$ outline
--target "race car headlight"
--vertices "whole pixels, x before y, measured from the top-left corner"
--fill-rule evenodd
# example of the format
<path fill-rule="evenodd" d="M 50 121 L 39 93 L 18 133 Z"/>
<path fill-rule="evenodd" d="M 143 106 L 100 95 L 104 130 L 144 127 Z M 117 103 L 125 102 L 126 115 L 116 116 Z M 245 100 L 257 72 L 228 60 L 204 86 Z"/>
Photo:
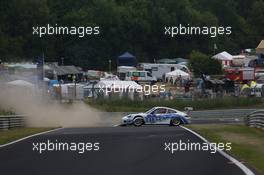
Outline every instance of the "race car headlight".
<path fill-rule="evenodd" d="M 128 115 L 126 116 L 125 116 L 121 119 L 125 120 L 130 118 L 132 116 Z"/>
<path fill-rule="evenodd" d="M 184 117 L 187 119 L 191 119 L 191 117 L 187 115 Z"/>

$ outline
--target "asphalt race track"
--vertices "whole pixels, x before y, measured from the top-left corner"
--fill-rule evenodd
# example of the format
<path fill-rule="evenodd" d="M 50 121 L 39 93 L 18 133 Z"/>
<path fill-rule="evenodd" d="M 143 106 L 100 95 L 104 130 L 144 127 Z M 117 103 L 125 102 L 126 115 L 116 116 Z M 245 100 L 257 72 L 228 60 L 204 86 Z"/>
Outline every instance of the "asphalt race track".
<path fill-rule="evenodd" d="M 178 140 L 202 143 L 201 139 L 188 131 L 180 127 L 156 126 L 145 126 L 143 127 L 116 127 L 82 128 L 67 128 L 30 138 L 20 142 L 1 148 L 0 149 L 0 167 L 2 175 L 48 175 L 52 174 L 57 175 L 78 175 L 82 174 L 91 175 L 160 175 L 173 175 L 177 174 L 182 175 L 240 175 L 244 174 L 241 169 L 217 152 L 213 154 L 208 151 L 178 151 L 173 154 L 165 150 L 164 142 L 178 142 Z M 56 151 L 50 152 L 46 151 L 41 153 L 33 150 L 33 143 L 40 142 L 47 142 L 47 140 L 62 142 L 100 142 L 100 147 L 99 151 L 91 151 L 80 154 L 76 151 Z"/>

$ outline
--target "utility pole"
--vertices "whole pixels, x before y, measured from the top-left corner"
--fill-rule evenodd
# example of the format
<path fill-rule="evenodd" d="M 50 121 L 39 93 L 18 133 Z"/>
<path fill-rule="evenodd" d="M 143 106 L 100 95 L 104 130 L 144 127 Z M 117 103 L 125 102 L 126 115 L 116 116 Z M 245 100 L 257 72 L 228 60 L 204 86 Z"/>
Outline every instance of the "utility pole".
<path fill-rule="evenodd" d="M 109 73 L 111 73 L 111 59 L 109 59 Z"/>
<path fill-rule="evenodd" d="M 216 54 L 217 46 L 215 42 L 214 45 L 214 56 Z"/>
<path fill-rule="evenodd" d="M 44 51 L 42 57 L 43 67 L 42 65 L 43 73 L 43 81 L 45 77 L 45 67 L 44 69 L 45 64 Z"/>
<path fill-rule="evenodd" d="M 64 57 L 61 57 L 61 64 L 63 67 L 64 63 Z"/>

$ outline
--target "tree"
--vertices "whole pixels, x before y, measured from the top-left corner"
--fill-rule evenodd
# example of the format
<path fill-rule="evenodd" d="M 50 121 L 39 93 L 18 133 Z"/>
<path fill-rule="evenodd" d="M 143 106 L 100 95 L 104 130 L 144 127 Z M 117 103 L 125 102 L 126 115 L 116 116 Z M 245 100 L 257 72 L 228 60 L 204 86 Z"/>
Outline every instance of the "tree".
<path fill-rule="evenodd" d="M 213 59 L 209 56 L 205 54 L 198 51 L 192 51 L 190 55 L 190 60 L 189 65 L 193 72 L 196 77 L 200 76 L 201 74 L 214 75 L 221 74 L 222 72 L 222 66 L 220 62 L 214 59 Z"/>
<path fill-rule="evenodd" d="M 134 54 L 140 62 L 147 62 L 162 58 L 188 57 L 193 50 L 208 54 L 212 53 L 213 44 L 216 43 L 219 50 L 225 50 L 231 53 L 239 53 L 241 49 L 254 48 L 264 36 L 263 30 L 264 24 L 264 0 L 226 0 L 224 3 L 218 0 L 201 0 L 197 1 L 193 0 L 117 0 L 46 0 L 0 0 L 0 58 L 5 61 L 10 61 L 15 59 L 18 61 L 27 60 L 31 60 L 45 52 L 45 61 L 59 61 L 61 57 L 65 57 L 65 64 L 72 64 L 90 69 L 108 69 L 108 60 L 111 59 L 114 63 L 118 55 L 128 51 Z M 90 36 L 82 38 L 67 35 L 45 36 L 41 38 L 32 35 L 32 26 L 45 26 L 48 24 L 62 26 L 100 26 L 101 35 L 92 37 Z M 180 24 L 194 26 L 217 26 L 232 27 L 232 35 L 222 35 L 212 38 L 208 35 L 183 35 L 171 38 L 164 35 L 164 26 L 177 26 Z"/>

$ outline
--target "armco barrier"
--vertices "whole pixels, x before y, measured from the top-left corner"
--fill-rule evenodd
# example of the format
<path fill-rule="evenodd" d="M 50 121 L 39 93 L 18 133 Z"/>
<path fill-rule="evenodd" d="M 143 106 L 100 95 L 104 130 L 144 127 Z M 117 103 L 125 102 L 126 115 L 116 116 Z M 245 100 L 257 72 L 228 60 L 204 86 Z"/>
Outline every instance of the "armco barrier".
<path fill-rule="evenodd" d="M 245 121 L 246 125 L 253 127 L 261 128 L 264 129 L 264 110 L 258 110 L 256 111 L 255 111 L 251 113 L 246 117 L 245 116 Z"/>
<path fill-rule="evenodd" d="M 210 110 L 194 111 L 190 111 L 190 116 L 193 118 L 242 118 L 247 116 L 248 114 L 254 112 L 252 111 L 256 111 L 256 109 L 223 109 L 221 110 Z"/>
<path fill-rule="evenodd" d="M 20 115 L 10 115 L 8 116 L 0 116 L 0 130 L 7 130 L 11 128 L 22 127 L 24 126 L 24 116 Z"/>

